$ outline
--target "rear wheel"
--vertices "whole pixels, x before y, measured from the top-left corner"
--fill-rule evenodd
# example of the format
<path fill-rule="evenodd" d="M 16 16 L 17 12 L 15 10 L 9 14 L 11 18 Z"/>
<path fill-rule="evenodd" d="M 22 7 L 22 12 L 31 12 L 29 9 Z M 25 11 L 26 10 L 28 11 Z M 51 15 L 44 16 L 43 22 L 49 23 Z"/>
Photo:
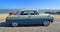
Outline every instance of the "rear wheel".
<path fill-rule="evenodd" d="M 14 27 L 17 27 L 18 25 L 18 23 L 14 23 L 14 21 L 11 25 Z"/>
<path fill-rule="evenodd" d="M 44 21 L 43 24 L 45 26 L 49 26 L 50 24 L 50 22 L 48 21 Z"/>

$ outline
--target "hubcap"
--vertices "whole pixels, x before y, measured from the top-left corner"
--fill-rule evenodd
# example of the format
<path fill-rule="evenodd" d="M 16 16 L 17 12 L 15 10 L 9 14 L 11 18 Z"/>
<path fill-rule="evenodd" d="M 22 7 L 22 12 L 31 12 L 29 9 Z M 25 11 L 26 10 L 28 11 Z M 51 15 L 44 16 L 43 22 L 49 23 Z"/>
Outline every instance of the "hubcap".
<path fill-rule="evenodd" d="M 13 28 L 14 27 L 18 26 L 18 23 L 12 23 Z"/>
<path fill-rule="evenodd" d="M 50 24 L 50 22 L 48 21 L 44 21 L 43 25 L 44 23 L 44 26 L 49 26 Z"/>

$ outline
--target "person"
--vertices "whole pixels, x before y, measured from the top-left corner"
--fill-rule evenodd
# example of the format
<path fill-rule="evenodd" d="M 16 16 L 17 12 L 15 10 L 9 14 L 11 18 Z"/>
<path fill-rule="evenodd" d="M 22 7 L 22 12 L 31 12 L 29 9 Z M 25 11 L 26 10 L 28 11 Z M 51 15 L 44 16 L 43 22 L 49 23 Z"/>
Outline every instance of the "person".
<path fill-rule="evenodd" d="M 14 15 L 16 13 L 14 12 L 10 12 L 9 15 Z"/>

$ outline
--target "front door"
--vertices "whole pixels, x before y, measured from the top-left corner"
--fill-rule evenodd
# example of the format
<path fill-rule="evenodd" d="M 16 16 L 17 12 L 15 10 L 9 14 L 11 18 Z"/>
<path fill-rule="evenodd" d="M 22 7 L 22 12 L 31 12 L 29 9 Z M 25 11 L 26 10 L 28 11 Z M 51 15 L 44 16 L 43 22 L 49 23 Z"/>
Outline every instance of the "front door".
<path fill-rule="evenodd" d="M 22 24 L 29 24 L 30 23 L 29 20 L 29 15 L 28 11 L 22 11 L 20 14 L 19 19 L 19 23 Z"/>

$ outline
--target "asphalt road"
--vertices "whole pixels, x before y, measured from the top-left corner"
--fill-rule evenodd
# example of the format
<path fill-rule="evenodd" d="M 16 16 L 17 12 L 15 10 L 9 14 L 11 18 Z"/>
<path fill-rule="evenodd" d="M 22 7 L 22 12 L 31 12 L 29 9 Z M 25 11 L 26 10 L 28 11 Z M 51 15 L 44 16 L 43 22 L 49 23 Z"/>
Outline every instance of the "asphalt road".
<path fill-rule="evenodd" d="M 24 26 L 14 27 L 10 27 L 4 23 L 6 21 L 1 19 L 0 20 L 0 32 L 60 32 L 60 19 L 54 19 L 54 20 L 53 24 L 52 22 L 50 26 L 46 27 L 40 25 L 36 26 Z"/>

